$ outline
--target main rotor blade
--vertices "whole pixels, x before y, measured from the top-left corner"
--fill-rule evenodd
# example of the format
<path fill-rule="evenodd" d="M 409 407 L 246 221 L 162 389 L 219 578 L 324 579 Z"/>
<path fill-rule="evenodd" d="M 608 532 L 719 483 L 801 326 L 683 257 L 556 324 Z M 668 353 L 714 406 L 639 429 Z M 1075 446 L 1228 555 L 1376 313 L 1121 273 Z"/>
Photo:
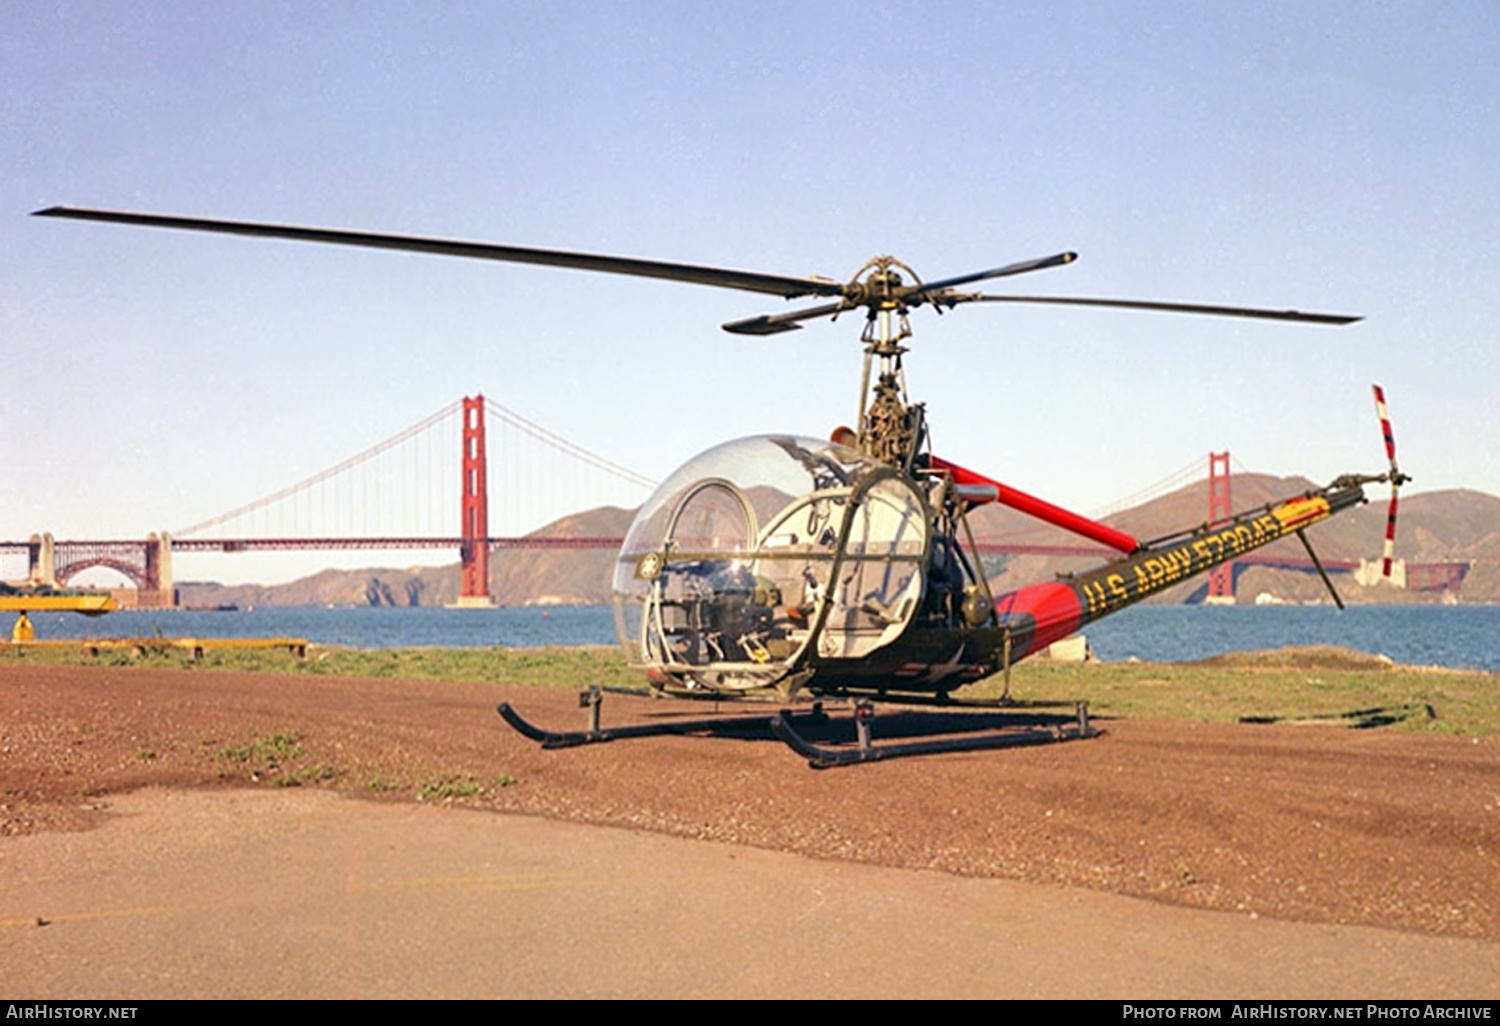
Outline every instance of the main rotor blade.
<path fill-rule="evenodd" d="M 834 315 L 852 308 L 843 302 L 822 305 L 777 315 L 763 315 L 722 324 L 723 330 L 733 333 L 749 335 L 770 335 L 789 331 L 800 330 L 801 326 L 798 322 L 824 316 Z"/>
<path fill-rule="evenodd" d="M 842 296 L 845 287 L 836 282 L 729 269 L 587 253 L 530 248 L 483 243 L 307 227 L 61 207 L 54 207 L 34 212 L 34 216 L 51 217 L 310 242 L 425 253 L 468 258 L 559 267 L 677 281 L 777 295 L 789 299 L 807 295 Z"/>
<path fill-rule="evenodd" d="M 975 301 L 1084 306 L 1158 311 L 1344 325 L 1363 320 L 1362 316 L 1339 315 L 1296 311 L 1162 302 L 1044 296 L 1003 296 L 983 294 L 955 294 L 947 296 L 932 296 L 931 301 L 937 305 L 953 305 L 959 302 Z"/>
<path fill-rule="evenodd" d="M 1052 256 L 1019 262 L 988 270 L 922 284 L 917 291 L 921 294 L 927 294 L 939 290 L 977 281 L 1009 276 L 1068 264 L 1079 258 L 1076 252 L 1065 252 Z"/>

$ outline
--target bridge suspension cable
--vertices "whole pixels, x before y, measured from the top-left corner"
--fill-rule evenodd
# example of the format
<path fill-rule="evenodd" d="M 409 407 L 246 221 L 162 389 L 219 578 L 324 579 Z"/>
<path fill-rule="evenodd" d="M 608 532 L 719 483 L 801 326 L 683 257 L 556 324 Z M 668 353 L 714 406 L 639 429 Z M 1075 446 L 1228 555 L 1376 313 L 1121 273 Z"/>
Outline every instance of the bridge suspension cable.
<path fill-rule="evenodd" d="M 392 548 L 405 548 L 421 538 L 456 538 L 460 533 L 460 495 L 464 479 L 462 445 L 465 400 L 457 400 L 397 434 L 337 464 L 268 495 L 174 532 L 181 542 L 230 536 L 262 544 L 273 538 L 293 542 L 311 537 L 352 542 L 383 538 L 401 542 Z M 485 398 L 483 408 L 489 422 L 486 485 L 489 496 L 489 537 L 521 536 L 559 518 L 599 506 L 635 507 L 656 483 L 645 476 L 590 451 L 498 403 Z"/>
<path fill-rule="evenodd" d="M 657 482 L 590 452 L 553 433 L 492 400 L 486 398 L 485 402 L 487 411 L 560 452 L 589 464 L 628 483 L 642 487 L 654 489 Z"/>
<path fill-rule="evenodd" d="M 462 400 L 455 400 L 440 410 L 399 433 L 321 472 L 260 499 L 175 532 L 177 537 L 186 537 L 225 523 L 240 519 L 314 487 L 340 475 L 400 445 L 455 414 L 461 406 Z"/>
<path fill-rule="evenodd" d="M 1120 511 L 1138 506 L 1156 497 L 1175 491 L 1199 478 L 1207 476 L 1207 468 L 1202 457 L 1197 457 L 1191 462 L 1133 493 L 1087 513 L 1090 518 L 1099 519 Z"/>

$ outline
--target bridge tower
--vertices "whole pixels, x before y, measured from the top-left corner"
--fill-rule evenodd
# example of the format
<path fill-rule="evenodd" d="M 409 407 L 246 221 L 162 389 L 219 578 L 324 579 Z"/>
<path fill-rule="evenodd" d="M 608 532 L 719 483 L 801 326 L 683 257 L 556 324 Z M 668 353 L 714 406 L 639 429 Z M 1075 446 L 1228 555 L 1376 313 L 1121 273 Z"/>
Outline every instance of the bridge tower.
<path fill-rule="evenodd" d="M 163 531 L 159 536 L 154 532 L 148 534 L 143 550 L 144 566 L 143 580 L 139 584 L 137 595 L 137 605 L 146 608 L 172 608 L 176 606 L 176 592 L 172 567 L 172 540 L 169 532 Z"/>
<path fill-rule="evenodd" d="M 485 400 L 481 394 L 471 398 L 463 398 L 461 532 L 461 585 L 457 606 L 463 607 L 494 605 L 488 589 L 488 560 L 489 552 L 487 506 L 487 468 L 485 446 Z"/>
<path fill-rule="evenodd" d="M 1209 492 L 1208 518 L 1211 524 L 1228 519 L 1232 514 L 1230 483 L 1229 451 L 1221 453 L 1210 453 Z M 1233 565 L 1232 561 L 1217 566 L 1209 572 L 1206 602 L 1210 604 L 1235 604 Z"/>
<path fill-rule="evenodd" d="M 52 533 L 31 534 L 28 544 L 28 581 L 33 586 L 57 587 L 55 543 Z"/>

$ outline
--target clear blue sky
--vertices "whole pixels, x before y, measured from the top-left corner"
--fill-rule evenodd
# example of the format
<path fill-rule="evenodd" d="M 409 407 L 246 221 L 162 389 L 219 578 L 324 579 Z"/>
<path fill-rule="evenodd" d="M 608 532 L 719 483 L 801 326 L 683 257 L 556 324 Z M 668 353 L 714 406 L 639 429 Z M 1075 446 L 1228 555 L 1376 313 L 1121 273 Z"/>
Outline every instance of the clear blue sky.
<path fill-rule="evenodd" d="M 67 204 L 437 235 L 845 278 L 874 253 L 894 253 L 929 279 L 1073 248 L 1079 263 L 1015 281 L 1015 291 L 1258 305 L 1365 314 L 1366 322 L 1344 329 L 1058 308 L 969 307 L 940 318 L 920 310 L 907 370 L 914 395 L 928 402 L 940 452 L 1067 506 L 1100 507 L 1218 448 L 1255 471 L 1320 479 L 1383 466 L 1368 384 L 1386 385 L 1413 488 L 1500 491 L 1500 183 L 1500 8 L 1493 3 L 698 3 L 13 2 L 0 6 L 0 332 L 5 351 L 0 536 L 135 536 L 194 523 L 320 470 L 478 390 L 604 456 L 657 478 L 720 439 L 775 429 L 819 434 L 853 417 L 859 358 L 855 318 L 765 340 L 724 335 L 720 322 L 786 308 L 776 298 L 585 273 L 32 219 L 29 210 Z M 178 576 L 285 577 L 281 564 L 179 564 Z"/>

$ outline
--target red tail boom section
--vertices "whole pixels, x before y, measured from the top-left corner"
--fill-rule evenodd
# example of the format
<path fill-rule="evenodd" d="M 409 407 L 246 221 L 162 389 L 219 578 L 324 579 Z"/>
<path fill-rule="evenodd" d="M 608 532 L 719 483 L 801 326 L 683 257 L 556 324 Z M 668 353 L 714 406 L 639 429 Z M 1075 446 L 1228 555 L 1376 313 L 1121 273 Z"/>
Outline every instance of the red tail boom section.
<path fill-rule="evenodd" d="M 957 484 L 994 486 L 998 491 L 998 502 L 1006 506 L 1124 553 L 1131 553 L 1141 548 L 1141 543 L 1130 535 L 1067 510 L 936 456 L 931 456 L 929 464 L 932 468 L 947 471 Z"/>

